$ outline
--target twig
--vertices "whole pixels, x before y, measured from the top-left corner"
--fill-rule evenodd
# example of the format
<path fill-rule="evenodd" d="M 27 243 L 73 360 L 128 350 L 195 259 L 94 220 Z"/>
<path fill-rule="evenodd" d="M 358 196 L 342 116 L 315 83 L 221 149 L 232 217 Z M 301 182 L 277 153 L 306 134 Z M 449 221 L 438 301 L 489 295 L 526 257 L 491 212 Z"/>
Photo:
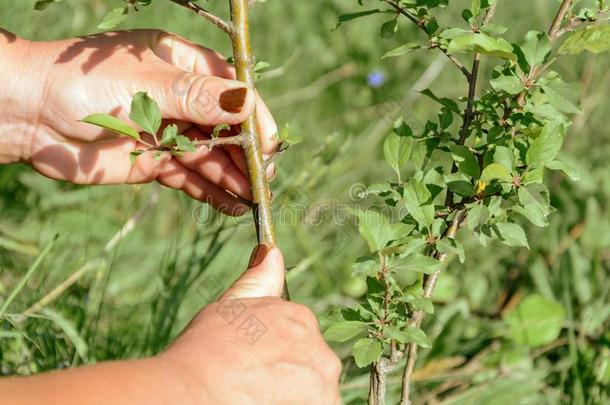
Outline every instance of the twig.
<path fill-rule="evenodd" d="M 410 394 L 411 383 L 417 356 L 418 346 L 412 343 L 407 346 L 407 361 L 403 375 L 402 384 L 401 405 L 411 405 Z M 451 225 L 446 232 L 445 238 L 453 240 L 455 239 L 460 226 L 465 218 L 466 210 L 457 211 Z M 440 275 L 440 270 L 429 276 L 426 280 L 424 287 L 423 298 L 430 298 Z M 415 311 L 410 322 L 410 326 L 420 327 L 425 315 L 425 311 Z M 445 262 L 448 256 L 445 252 L 438 255 L 439 262 Z"/>
<path fill-rule="evenodd" d="M 235 135 L 237 136 L 225 137 L 218 137 L 206 140 L 195 141 L 194 144 L 199 147 L 200 146 L 205 146 L 211 149 L 217 146 L 226 145 L 236 145 L 240 146 L 244 144 L 244 139 L 243 135 Z"/>
<path fill-rule="evenodd" d="M 244 121 L 241 125 L 243 140 L 243 147 L 246 158 L 252 190 L 253 202 L 252 207 L 256 226 L 258 242 L 265 245 L 276 246 L 275 231 L 272 218 L 271 201 L 271 195 L 266 174 L 258 128 L 253 114 Z M 255 89 L 254 58 L 250 44 L 249 21 L 249 7 L 248 0 L 230 0 L 230 9 L 232 25 L 231 38 L 237 79 L 243 82 L 251 88 Z M 282 298 L 289 299 L 289 294 L 285 280 Z"/>
<path fill-rule="evenodd" d="M 169 0 L 175 3 L 193 11 L 200 16 L 206 19 L 222 30 L 227 34 L 232 35 L 233 29 L 232 25 L 219 17 L 211 13 L 205 9 L 191 1 L 187 0 Z"/>
<path fill-rule="evenodd" d="M 426 30 L 424 25 L 421 21 L 404 9 L 395 1 L 389 0 L 385 0 L 385 2 L 395 9 L 399 13 L 404 16 L 412 22 L 417 26 L 429 36 Z M 455 56 L 448 53 L 447 50 L 440 47 L 436 47 L 459 69 L 467 78 L 470 76 L 470 72 L 468 70 Z"/>
<path fill-rule="evenodd" d="M 476 88 L 480 63 L 481 53 L 475 53 L 473 60 L 472 70 L 468 76 L 467 75 L 469 86 L 467 104 L 467 106 L 464 114 L 463 123 L 460 133 L 459 144 L 464 145 L 474 114 L 474 101 L 476 93 Z M 495 3 L 487 9 L 482 25 L 485 25 L 489 23 L 496 11 L 497 3 Z"/>

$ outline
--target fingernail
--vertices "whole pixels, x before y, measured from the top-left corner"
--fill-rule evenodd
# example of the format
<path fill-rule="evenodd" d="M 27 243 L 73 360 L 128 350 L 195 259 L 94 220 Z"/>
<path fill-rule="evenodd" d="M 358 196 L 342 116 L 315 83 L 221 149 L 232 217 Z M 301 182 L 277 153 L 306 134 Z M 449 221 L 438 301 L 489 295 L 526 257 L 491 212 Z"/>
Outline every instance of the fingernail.
<path fill-rule="evenodd" d="M 248 89 L 245 87 L 236 88 L 227 90 L 220 95 L 220 105 L 223 110 L 230 113 L 239 113 L 242 109 L 246 100 L 248 93 Z"/>
<path fill-rule="evenodd" d="M 260 244 L 255 247 L 255 248 L 252 253 L 249 263 L 249 268 L 255 267 L 261 264 L 264 260 L 267 254 L 270 249 L 268 245 L 264 244 Z"/>

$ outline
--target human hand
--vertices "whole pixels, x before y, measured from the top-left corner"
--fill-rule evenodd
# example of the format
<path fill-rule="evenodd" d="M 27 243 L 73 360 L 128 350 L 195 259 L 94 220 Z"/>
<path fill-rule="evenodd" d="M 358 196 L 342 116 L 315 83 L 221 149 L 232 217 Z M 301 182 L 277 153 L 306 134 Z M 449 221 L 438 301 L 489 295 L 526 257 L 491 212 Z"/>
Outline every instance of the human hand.
<path fill-rule="evenodd" d="M 282 253 L 276 248 L 269 250 L 259 246 L 253 255 L 251 268 L 227 291 L 219 301 L 205 307 L 170 348 L 157 358 L 183 377 L 181 386 L 190 386 L 194 403 L 240 404 L 340 404 L 338 385 L 341 363 L 322 338 L 317 321 L 313 313 L 305 306 L 284 301 L 279 298 L 283 288 L 284 268 Z"/>
<path fill-rule="evenodd" d="M 154 30 L 137 30 L 99 34 L 81 38 L 47 42 L 32 42 L 0 34 L 0 44 L 3 48 L 2 77 L 9 85 L 0 90 L 0 105 L 4 114 L 0 118 L 0 163 L 15 161 L 28 162 L 39 172 L 49 177 L 81 184 L 145 183 L 156 180 L 166 186 L 182 190 L 190 196 L 209 203 L 227 214 L 241 215 L 249 209 L 239 198 L 251 200 L 250 188 L 244 157 L 240 148 L 232 145 L 209 149 L 204 146 L 196 152 L 173 158 L 167 151 L 156 161 L 152 152 L 140 155 L 132 166 L 128 155 L 133 151 L 145 148 L 134 139 L 119 137 L 108 131 L 80 122 L 85 117 L 94 113 L 109 113 L 127 122 L 132 95 L 140 91 L 146 92 L 159 103 L 165 125 L 176 123 L 182 133 L 196 140 L 208 138 L 211 131 L 217 124 L 231 124 L 233 130 L 256 110 L 263 151 L 267 159 L 276 149 L 276 124 L 261 98 L 251 89 L 236 81 L 233 67 L 216 52 L 193 44 L 177 36 Z M 271 164 L 267 174 L 272 175 L 274 169 Z"/>

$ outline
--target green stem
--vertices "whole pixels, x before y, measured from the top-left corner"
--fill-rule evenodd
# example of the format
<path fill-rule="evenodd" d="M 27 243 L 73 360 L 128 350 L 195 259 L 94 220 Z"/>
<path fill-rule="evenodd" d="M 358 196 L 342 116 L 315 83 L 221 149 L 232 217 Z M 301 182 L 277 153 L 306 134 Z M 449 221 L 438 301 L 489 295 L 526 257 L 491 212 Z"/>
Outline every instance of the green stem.
<path fill-rule="evenodd" d="M 276 240 L 271 207 L 271 194 L 267 180 L 260 139 L 255 113 L 242 124 L 243 147 L 246 158 L 251 184 L 253 200 L 253 211 L 256 224 L 258 241 L 262 245 L 276 246 Z M 237 79 L 247 84 L 252 89 L 256 88 L 253 69 L 254 65 L 254 57 L 251 50 L 249 29 L 248 0 L 230 0 L 230 10 L 232 27 L 231 36 Z M 283 298 L 289 299 L 289 294 L 285 283 L 284 285 Z"/>

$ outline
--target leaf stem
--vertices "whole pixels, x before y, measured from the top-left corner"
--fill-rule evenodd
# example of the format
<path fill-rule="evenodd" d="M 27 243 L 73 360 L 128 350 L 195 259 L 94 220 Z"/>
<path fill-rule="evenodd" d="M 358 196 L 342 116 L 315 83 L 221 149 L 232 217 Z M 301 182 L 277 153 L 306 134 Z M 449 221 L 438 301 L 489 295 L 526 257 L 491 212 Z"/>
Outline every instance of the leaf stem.
<path fill-rule="evenodd" d="M 222 30 L 231 36 L 233 29 L 232 25 L 224 20 L 191 1 L 187 0 L 169 0 L 175 3 L 193 11 L 200 16 L 206 19 Z"/>

